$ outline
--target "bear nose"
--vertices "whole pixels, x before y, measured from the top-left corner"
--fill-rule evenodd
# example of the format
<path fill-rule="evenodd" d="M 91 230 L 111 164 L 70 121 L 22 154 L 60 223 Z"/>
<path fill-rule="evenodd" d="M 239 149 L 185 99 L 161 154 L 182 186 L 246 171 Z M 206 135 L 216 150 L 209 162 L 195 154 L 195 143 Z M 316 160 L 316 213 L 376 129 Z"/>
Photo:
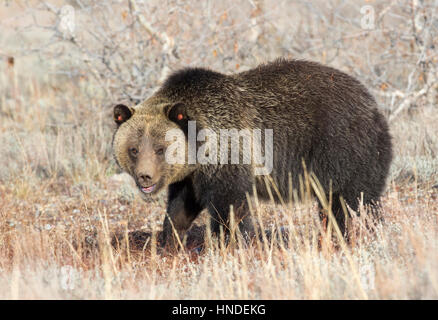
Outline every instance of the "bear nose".
<path fill-rule="evenodd" d="M 138 176 L 138 180 L 140 184 L 144 186 L 148 186 L 152 181 L 152 177 L 150 175 L 146 174 L 141 174 Z"/>

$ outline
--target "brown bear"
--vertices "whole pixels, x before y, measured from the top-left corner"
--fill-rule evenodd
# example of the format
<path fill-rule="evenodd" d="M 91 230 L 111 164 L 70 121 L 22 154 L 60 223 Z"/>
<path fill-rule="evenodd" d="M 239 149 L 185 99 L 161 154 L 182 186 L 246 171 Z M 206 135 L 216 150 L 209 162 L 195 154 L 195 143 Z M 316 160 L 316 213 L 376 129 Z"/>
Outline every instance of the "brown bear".
<path fill-rule="evenodd" d="M 252 194 L 255 186 L 259 199 L 270 199 L 263 174 L 269 175 L 283 198 L 287 200 L 291 181 L 293 186 L 298 186 L 304 163 L 307 171 L 315 174 L 328 196 L 330 188 L 333 196 L 332 208 L 342 232 L 346 231 L 340 196 L 355 211 L 358 207 L 358 199 L 362 196 L 364 204 L 375 204 L 384 189 L 392 157 L 392 145 L 387 123 L 372 95 L 359 81 L 341 71 L 314 62 L 280 59 L 241 73 L 227 75 L 204 68 L 185 68 L 170 75 L 158 91 L 145 101 L 133 108 L 118 104 L 114 109 L 114 119 L 118 126 L 113 137 L 113 148 L 116 161 L 121 168 L 132 176 L 143 195 L 155 194 L 166 188 L 168 192 L 167 214 L 163 226 L 163 244 L 173 239 L 174 230 L 181 238 L 202 210 L 207 209 L 211 217 L 211 231 L 218 234 L 221 225 L 228 231 L 231 205 L 242 232 L 250 237 L 254 231 L 249 215 L 247 194 Z M 237 132 L 237 156 L 232 155 L 233 142 L 227 139 Z M 168 132 L 179 133 L 179 137 L 169 139 Z M 250 154 L 260 148 L 258 160 Z M 179 162 L 170 156 L 180 152 Z M 180 140 L 179 148 L 175 148 L 175 141 Z"/>

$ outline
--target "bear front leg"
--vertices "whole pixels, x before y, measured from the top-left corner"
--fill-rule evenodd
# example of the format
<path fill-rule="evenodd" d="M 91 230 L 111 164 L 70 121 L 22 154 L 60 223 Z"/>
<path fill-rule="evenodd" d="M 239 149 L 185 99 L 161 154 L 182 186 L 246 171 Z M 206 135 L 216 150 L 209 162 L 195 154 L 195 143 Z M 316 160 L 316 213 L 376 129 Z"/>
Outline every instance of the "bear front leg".
<path fill-rule="evenodd" d="M 230 165 L 225 170 L 217 172 L 214 177 L 208 179 L 205 188 L 207 190 L 206 203 L 211 219 L 211 232 L 219 236 L 221 224 L 226 237 L 230 232 L 230 206 L 233 205 L 234 220 L 235 226 L 239 227 L 240 231 L 247 241 L 255 235 L 254 226 L 250 214 L 246 193 L 250 194 L 253 179 L 249 173 L 247 168 Z M 232 181 L 228 178 L 232 176 Z"/>
<path fill-rule="evenodd" d="M 246 199 L 235 199 L 231 203 L 229 197 L 225 198 L 221 197 L 214 197 L 208 208 L 211 217 L 210 222 L 211 230 L 213 234 L 219 235 L 221 226 L 226 237 L 229 236 L 231 231 L 235 232 L 236 230 L 231 230 L 230 212 L 231 204 L 233 207 L 234 221 L 234 225 L 239 227 L 239 230 L 246 240 L 250 240 L 255 235 L 254 228 L 249 209 Z"/>
<path fill-rule="evenodd" d="M 171 250 L 178 250 L 186 232 L 190 227 L 195 218 L 198 216 L 202 209 L 196 200 L 194 194 L 191 180 L 185 178 L 185 180 L 170 185 L 168 189 L 168 195 L 167 214 L 164 220 L 163 226 L 162 243 L 161 243 L 163 247 L 167 247 Z"/>
<path fill-rule="evenodd" d="M 220 232 L 220 227 L 222 224 L 225 235 L 229 234 L 230 230 L 230 206 L 233 205 L 234 221 L 239 227 L 242 234 L 247 238 L 253 237 L 254 231 L 254 227 L 250 215 L 246 194 L 251 192 L 254 181 L 250 165 L 239 165 L 229 164 L 222 166 L 202 166 L 200 170 L 193 175 L 193 185 L 195 189 L 195 194 L 204 207 L 207 208 L 211 218 L 210 229 L 212 233 L 218 236 Z"/>

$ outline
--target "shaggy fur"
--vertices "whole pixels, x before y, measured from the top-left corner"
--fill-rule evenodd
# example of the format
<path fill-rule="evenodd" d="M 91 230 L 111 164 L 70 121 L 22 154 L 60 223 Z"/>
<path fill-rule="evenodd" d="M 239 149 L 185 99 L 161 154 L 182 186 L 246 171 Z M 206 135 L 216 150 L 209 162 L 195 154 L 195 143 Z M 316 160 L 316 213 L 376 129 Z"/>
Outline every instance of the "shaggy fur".
<path fill-rule="evenodd" d="M 164 133 L 171 128 L 178 128 L 187 135 L 187 121 L 196 120 L 197 129 L 209 128 L 218 133 L 220 129 L 273 129 L 274 146 L 273 150 L 274 166 L 271 175 L 284 199 L 289 197 L 289 172 L 294 186 L 299 186 L 299 177 L 303 175 L 303 160 L 308 170 L 316 175 L 327 193 L 331 185 L 333 196 L 333 211 L 343 232 L 345 223 L 339 196 L 343 197 L 352 209 L 356 211 L 361 193 L 365 204 L 371 204 L 378 200 L 384 188 L 392 156 L 391 139 L 385 118 L 379 111 L 375 100 L 360 82 L 348 75 L 335 69 L 312 62 L 281 59 L 232 76 L 200 68 L 190 68 L 179 71 L 170 76 L 155 94 L 134 109 L 126 107 L 115 111 L 115 119 L 119 126 L 114 137 L 114 154 L 119 165 L 134 177 L 140 188 L 138 168 L 142 158 L 154 162 L 154 176 L 150 181 L 156 183 L 155 193 L 168 186 L 168 207 L 163 229 L 164 239 L 171 239 L 172 225 L 181 237 L 203 209 L 207 209 L 211 216 L 212 231 L 217 233 L 221 224 L 228 226 L 230 205 L 233 205 L 235 215 L 240 221 L 241 230 L 250 234 L 254 231 L 250 221 L 246 193 L 251 194 L 255 184 L 260 199 L 269 199 L 264 180 L 254 176 L 253 165 L 186 165 L 169 165 L 150 150 L 169 146 L 164 140 Z M 140 155 L 136 158 L 131 157 L 128 150 L 133 147 L 137 148 Z M 175 116 L 183 112 L 182 121 Z"/>

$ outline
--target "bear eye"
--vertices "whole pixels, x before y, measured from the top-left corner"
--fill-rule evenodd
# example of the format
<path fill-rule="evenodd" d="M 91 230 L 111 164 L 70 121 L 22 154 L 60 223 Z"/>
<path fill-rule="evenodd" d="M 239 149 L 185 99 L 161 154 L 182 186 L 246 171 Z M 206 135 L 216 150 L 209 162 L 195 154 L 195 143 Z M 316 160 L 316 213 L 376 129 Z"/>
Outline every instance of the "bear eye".
<path fill-rule="evenodd" d="M 162 148 L 158 148 L 160 149 L 156 150 L 156 155 L 163 155 L 164 153 L 164 149 Z"/>
<path fill-rule="evenodd" d="M 136 157 L 138 153 L 138 150 L 135 148 L 131 148 L 130 147 L 129 152 L 133 157 Z"/>

